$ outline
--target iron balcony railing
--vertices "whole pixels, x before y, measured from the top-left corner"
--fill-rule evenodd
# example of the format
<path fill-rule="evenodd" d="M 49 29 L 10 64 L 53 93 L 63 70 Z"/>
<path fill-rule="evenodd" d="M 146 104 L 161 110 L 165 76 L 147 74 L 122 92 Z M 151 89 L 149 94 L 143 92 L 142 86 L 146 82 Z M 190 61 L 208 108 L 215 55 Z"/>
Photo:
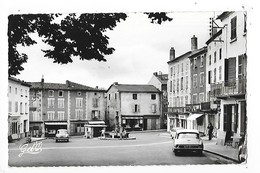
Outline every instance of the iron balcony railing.
<path fill-rule="evenodd" d="M 168 107 L 168 112 L 177 113 L 183 113 L 187 112 L 186 109 L 186 107 Z"/>
<path fill-rule="evenodd" d="M 245 94 L 246 92 L 246 79 L 239 79 L 237 80 L 232 80 L 216 83 L 211 84 L 210 87 L 210 96 L 213 97 L 230 96 L 234 95 L 238 95 Z"/>

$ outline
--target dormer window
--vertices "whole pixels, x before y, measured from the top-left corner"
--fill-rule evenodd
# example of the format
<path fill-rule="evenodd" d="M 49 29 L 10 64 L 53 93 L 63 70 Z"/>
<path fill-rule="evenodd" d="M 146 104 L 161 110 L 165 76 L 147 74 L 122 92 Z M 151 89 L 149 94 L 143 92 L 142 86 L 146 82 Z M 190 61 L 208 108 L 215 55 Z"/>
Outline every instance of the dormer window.
<path fill-rule="evenodd" d="M 49 97 L 54 97 L 54 91 L 53 90 L 49 90 Z"/>
<path fill-rule="evenodd" d="M 237 37 L 237 31 L 236 33 L 237 25 L 237 17 L 235 17 L 231 19 L 231 41 L 235 40 Z"/>
<path fill-rule="evenodd" d="M 81 96 L 81 92 L 77 92 L 77 96 Z"/>

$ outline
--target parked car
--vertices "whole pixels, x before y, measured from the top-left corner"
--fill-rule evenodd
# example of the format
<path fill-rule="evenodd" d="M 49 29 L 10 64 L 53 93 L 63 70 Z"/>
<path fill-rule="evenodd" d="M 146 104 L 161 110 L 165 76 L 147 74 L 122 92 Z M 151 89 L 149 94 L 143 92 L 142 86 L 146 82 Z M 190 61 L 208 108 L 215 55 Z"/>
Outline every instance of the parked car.
<path fill-rule="evenodd" d="M 175 135 L 177 130 L 184 129 L 181 127 L 174 127 L 176 128 L 172 128 L 170 131 L 171 138 L 174 139 Z"/>
<path fill-rule="evenodd" d="M 59 129 L 58 131 L 57 129 L 56 138 L 56 142 L 61 141 L 65 141 L 69 142 L 69 135 L 67 130 L 65 129 Z"/>
<path fill-rule="evenodd" d="M 201 140 L 199 132 L 198 130 L 184 129 L 180 129 L 176 131 L 176 134 L 173 141 L 173 151 L 175 154 L 176 155 L 180 154 L 182 152 L 196 152 L 200 155 L 202 155 L 204 147 L 202 139 Z"/>
<path fill-rule="evenodd" d="M 238 161 L 241 163 L 246 161 L 247 157 L 247 138 L 245 135 L 244 141 L 239 147 L 238 157 Z"/>

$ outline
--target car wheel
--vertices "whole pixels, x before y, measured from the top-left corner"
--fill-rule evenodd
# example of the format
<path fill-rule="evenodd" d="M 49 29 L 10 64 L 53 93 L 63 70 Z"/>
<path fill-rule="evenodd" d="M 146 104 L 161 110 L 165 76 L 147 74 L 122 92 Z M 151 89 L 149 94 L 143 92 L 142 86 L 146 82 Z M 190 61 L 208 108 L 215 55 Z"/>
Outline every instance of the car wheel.
<path fill-rule="evenodd" d="M 58 142 L 58 139 L 56 139 L 56 142 Z"/>
<path fill-rule="evenodd" d="M 175 150 L 175 152 L 174 150 L 175 156 L 179 156 L 180 155 L 180 151 Z"/>
<path fill-rule="evenodd" d="M 198 151 L 198 155 L 201 156 L 203 155 L 203 151 Z"/>
<path fill-rule="evenodd" d="M 69 142 L 69 139 L 67 139 L 67 142 Z"/>

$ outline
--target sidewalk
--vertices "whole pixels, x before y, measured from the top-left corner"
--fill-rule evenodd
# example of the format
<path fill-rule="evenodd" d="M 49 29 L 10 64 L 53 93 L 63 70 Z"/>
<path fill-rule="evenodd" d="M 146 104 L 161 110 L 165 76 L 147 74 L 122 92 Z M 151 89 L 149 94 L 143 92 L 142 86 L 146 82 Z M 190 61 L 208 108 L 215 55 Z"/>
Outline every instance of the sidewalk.
<path fill-rule="evenodd" d="M 11 145 L 18 145 L 18 146 L 22 145 L 26 143 L 26 139 L 28 138 L 23 138 L 21 139 L 15 140 L 12 142 L 8 144 Z M 48 138 L 40 138 L 32 137 L 31 139 L 31 143 L 37 141 L 41 141 L 46 139 Z"/>
<path fill-rule="evenodd" d="M 231 146 L 226 146 L 218 145 L 217 143 L 217 139 L 215 138 L 209 141 L 207 135 L 206 137 L 202 137 L 204 145 L 204 151 L 207 152 L 217 155 L 218 155 L 227 159 L 231 160 L 235 162 L 238 162 L 238 148 L 234 148 Z"/>

